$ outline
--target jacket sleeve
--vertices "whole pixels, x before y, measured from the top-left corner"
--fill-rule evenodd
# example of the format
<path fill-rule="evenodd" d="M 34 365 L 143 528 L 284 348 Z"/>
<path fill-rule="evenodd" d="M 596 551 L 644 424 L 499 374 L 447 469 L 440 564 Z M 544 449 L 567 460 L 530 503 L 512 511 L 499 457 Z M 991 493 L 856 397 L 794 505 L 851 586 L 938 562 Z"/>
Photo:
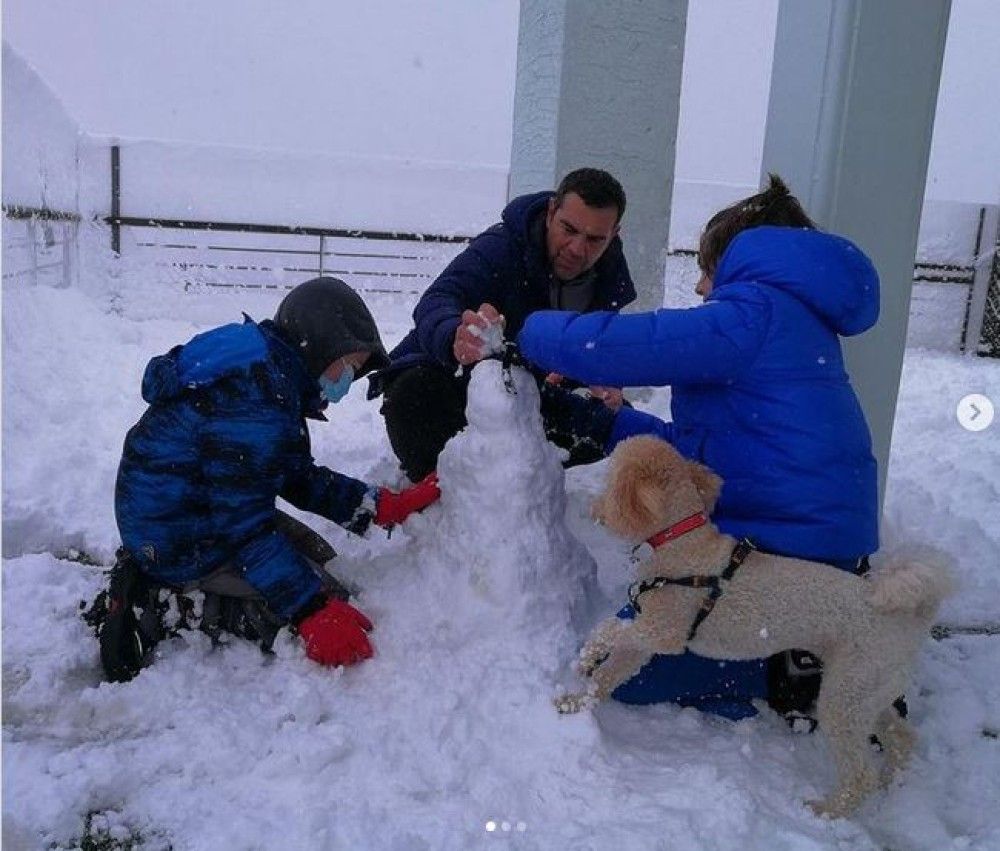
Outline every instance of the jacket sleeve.
<path fill-rule="evenodd" d="M 609 455 L 618 444 L 627 438 L 639 435 L 653 435 L 673 444 L 674 431 L 672 423 L 664 421 L 654 415 L 625 406 L 617 413 L 610 435 L 604 446 L 604 455 Z"/>
<path fill-rule="evenodd" d="M 354 534 L 363 535 L 372 521 L 376 505 L 376 489 L 364 482 L 315 464 L 311 461 L 288 477 L 280 494 L 282 498 L 299 509 L 323 516 Z"/>
<path fill-rule="evenodd" d="M 479 237 L 451 262 L 420 299 L 414 311 L 414 318 L 417 335 L 421 348 L 447 367 L 457 367 L 452 350 L 455 334 L 460 322 L 462 312 L 467 309 L 476 310 L 483 303 L 491 303 L 502 310 L 498 303 L 504 277 L 495 246 L 496 238 L 486 235 Z"/>
<path fill-rule="evenodd" d="M 754 360 L 766 335 L 770 314 L 767 298 L 751 292 L 738 297 L 714 300 L 697 307 L 630 314 L 604 312 L 581 314 L 559 311 L 540 311 L 529 316 L 517 339 L 522 353 L 530 362 L 545 370 L 554 371 L 588 384 L 624 387 L 727 383 L 739 378 Z"/>

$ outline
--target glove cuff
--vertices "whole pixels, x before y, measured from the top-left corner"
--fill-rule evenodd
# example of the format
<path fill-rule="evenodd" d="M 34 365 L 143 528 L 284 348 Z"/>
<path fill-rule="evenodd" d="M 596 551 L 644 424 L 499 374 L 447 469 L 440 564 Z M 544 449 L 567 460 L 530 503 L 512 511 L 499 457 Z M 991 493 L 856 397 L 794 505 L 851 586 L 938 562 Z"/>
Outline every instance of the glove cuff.
<path fill-rule="evenodd" d="M 290 624 L 297 629 L 304 620 L 324 608 L 331 598 L 326 592 L 320 592 L 309 599 L 303 607 L 301 607 L 297 613 L 291 617 Z"/>

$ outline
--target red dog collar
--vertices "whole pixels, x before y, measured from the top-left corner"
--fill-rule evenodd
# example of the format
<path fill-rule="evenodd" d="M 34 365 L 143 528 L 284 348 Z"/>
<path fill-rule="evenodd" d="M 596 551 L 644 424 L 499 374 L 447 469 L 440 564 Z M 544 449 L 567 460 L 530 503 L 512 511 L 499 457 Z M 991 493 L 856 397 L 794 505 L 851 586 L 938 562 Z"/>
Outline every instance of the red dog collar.
<path fill-rule="evenodd" d="M 685 534 L 707 524 L 709 519 L 705 512 L 700 512 L 682 520 L 668 528 L 657 533 L 645 540 L 655 549 Z"/>

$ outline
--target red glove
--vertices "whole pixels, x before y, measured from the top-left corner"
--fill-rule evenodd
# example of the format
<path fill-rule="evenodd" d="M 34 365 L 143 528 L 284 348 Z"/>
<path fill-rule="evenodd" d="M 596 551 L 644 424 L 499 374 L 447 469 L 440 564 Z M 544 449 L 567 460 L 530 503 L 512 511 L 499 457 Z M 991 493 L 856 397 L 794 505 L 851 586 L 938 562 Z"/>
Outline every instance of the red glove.
<path fill-rule="evenodd" d="M 441 495 L 436 471 L 429 474 L 418 483 L 397 493 L 384 488 L 379 489 L 377 499 L 377 508 L 374 520 L 377 525 L 388 526 L 403 522 L 411 513 L 422 510 L 439 499 Z"/>
<path fill-rule="evenodd" d="M 365 633 L 373 628 L 371 621 L 361 612 L 345 602 L 331 598 L 317 611 L 303 619 L 298 625 L 298 631 L 305 643 L 307 656 L 314 661 L 329 666 L 350 665 L 371 657 L 373 650 Z"/>

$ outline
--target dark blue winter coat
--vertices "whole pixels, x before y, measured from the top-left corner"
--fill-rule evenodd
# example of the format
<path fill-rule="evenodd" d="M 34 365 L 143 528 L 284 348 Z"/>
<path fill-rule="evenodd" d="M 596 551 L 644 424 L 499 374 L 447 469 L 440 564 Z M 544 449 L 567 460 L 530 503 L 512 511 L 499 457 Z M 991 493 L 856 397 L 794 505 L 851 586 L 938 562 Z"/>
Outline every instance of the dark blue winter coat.
<path fill-rule="evenodd" d="M 324 419 L 318 383 L 308 375 L 302 357 L 287 345 L 269 320 L 258 325 L 247 317 L 244 323 L 227 325 L 204 333 L 150 361 L 143 376 L 142 395 L 150 406 L 126 437 L 116 485 L 115 510 L 123 544 L 148 574 L 163 583 L 177 585 L 201 578 L 228 562 L 239 570 L 279 617 L 291 617 L 321 590 L 319 579 L 304 559 L 275 528 L 275 499 L 279 496 L 300 509 L 320 514 L 354 532 L 362 533 L 370 523 L 374 500 L 367 484 L 313 464 L 305 417 Z"/>
<path fill-rule="evenodd" d="M 618 386 L 672 385 L 671 423 L 626 407 L 618 414 L 607 451 L 627 436 L 648 432 L 665 438 L 685 456 L 708 465 L 725 481 L 713 518 L 723 532 L 749 537 L 764 550 L 816 560 L 849 562 L 877 549 L 877 475 L 866 421 L 846 373 L 838 335 L 857 335 L 876 323 L 879 307 L 879 278 L 869 259 L 847 239 L 814 230 L 762 226 L 741 232 L 725 251 L 714 276 L 714 287 L 705 304 L 691 309 L 668 309 L 631 315 L 542 312 L 530 316 L 518 338 L 523 354 L 535 364 L 590 384 Z"/>
<path fill-rule="evenodd" d="M 419 300 L 413 314 L 415 326 L 390 354 L 392 365 L 372 376 L 370 397 L 382 392 L 382 380 L 408 367 L 420 364 L 437 364 L 453 371 L 458 367 L 451 348 L 462 312 L 467 309 L 476 310 L 484 303 L 492 304 L 506 318 L 505 335 L 512 340 L 530 313 L 550 307 L 550 284 L 552 279 L 543 238 L 540 242 L 535 235 L 536 223 L 545 213 L 553 192 L 542 192 L 514 198 L 502 212 L 501 221 L 479 235 L 446 268 Z M 593 310 L 617 310 L 634 301 L 636 295 L 619 239 L 616 235 L 595 265 L 596 278 Z"/>

